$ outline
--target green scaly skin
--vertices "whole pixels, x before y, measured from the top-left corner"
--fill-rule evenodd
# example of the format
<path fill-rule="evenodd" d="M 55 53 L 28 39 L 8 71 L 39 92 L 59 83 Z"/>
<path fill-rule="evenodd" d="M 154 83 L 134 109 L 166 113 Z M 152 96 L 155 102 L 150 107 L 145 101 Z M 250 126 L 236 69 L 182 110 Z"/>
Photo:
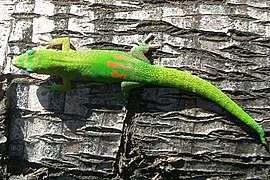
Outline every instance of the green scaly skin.
<path fill-rule="evenodd" d="M 127 91 L 132 88 L 148 84 L 171 87 L 193 92 L 209 99 L 217 103 L 257 132 L 260 137 L 262 143 L 266 148 L 269 151 L 268 143 L 265 137 L 263 130 L 259 124 L 253 119 L 240 107 L 224 93 L 209 82 L 183 71 L 167 68 L 154 66 L 150 64 L 148 60 L 144 55 L 149 49 L 158 47 L 155 45 L 149 45 L 148 43 L 154 36 L 150 36 L 139 45 L 131 50 L 131 55 L 119 51 L 109 50 L 99 50 L 77 51 L 70 50 L 70 45 L 69 38 L 62 38 L 52 39 L 46 42 L 49 46 L 62 45 L 62 51 L 58 51 L 49 49 L 39 50 L 29 50 L 25 53 L 13 59 L 12 64 L 17 67 L 31 72 L 43 74 L 54 75 L 63 77 L 63 85 L 53 85 L 52 89 L 59 91 L 68 91 L 71 87 L 70 79 L 75 78 L 80 78 L 102 82 L 122 82 L 122 89 Z"/>

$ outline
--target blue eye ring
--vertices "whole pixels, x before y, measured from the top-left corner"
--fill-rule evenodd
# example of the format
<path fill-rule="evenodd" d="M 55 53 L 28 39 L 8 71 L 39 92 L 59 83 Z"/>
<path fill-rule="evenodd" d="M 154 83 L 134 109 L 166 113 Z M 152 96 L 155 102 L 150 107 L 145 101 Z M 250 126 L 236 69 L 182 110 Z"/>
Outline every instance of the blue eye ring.
<path fill-rule="evenodd" d="M 26 71 L 30 73 L 33 73 L 35 71 L 33 69 L 29 68 L 27 68 Z"/>
<path fill-rule="evenodd" d="M 28 50 L 25 52 L 29 55 L 30 55 L 34 54 L 36 50 Z"/>

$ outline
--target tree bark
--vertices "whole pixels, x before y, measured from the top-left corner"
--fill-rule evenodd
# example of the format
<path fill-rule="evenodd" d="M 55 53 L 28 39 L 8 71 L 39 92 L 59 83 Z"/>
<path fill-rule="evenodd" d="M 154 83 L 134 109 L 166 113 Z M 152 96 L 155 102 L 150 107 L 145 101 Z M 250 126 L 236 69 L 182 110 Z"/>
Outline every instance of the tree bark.
<path fill-rule="evenodd" d="M 158 49 L 149 53 L 148 57 L 153 64 L 187 71 L 211 82 L 225 92 L 261 125 L 269 140 L 270 118 L 269 114 L 270 66 L 270 4 L 269 0 L 253 1 L 234 0 L 220 1 L 207 0 L 203 1 L 171 1 L 167 0 L 151 1 L 123 1 L 119 0 L 79 1 L 70 0 L 60 1 L 47 0 L 41 1 L 24 1 L 4 0 L 0 2 L 0 57 L 2 69 L 0 99 L 0 144 L 1 166 L 0 172 L 3 179 L 41 179 L 58 177 L 84 179 L 258 179 L 269 179 L 270 155 L 261 144 L 256 133 L 216 104 L 195 94 L 176 89 L 148 85 L 132 91 L 125 103 L 114 99 L 120 91 L 120 84 L 106 84 L 84 81 L 77 79 L 72 82 L 74 87 L 69 93 L 50 92 L 50 85 L 54 82 L 61 83 L 61 78 L 27 73 L 10 65 L 11 59 L 29 49 L 40 48 L 38 36 L 51 34 L 55 37 L 66 35 L 70 36 L 72 44 L 79 50 L 94 49 L 112 49 L 128 52 L 134 42 L 141 40 L 150 33 L 157 35 L 153 42 L 162 46 Z"/>

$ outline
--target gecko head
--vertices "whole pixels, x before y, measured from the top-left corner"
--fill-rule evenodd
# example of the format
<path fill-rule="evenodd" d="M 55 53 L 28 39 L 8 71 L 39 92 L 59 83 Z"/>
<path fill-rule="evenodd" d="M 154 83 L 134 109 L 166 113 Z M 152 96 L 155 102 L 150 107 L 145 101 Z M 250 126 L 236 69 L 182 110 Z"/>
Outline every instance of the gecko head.
<path fill-rule="evenodd" d="M 26 53 L 23 54 L 14 58 L 12 61 L 12 64 L 18 68 L 26 70 L 31 73 L 32 72 L 34 72 L 33 67 L 33 61 L 34 55 L 36 51 L 37 50 L 27 50 Z"/>

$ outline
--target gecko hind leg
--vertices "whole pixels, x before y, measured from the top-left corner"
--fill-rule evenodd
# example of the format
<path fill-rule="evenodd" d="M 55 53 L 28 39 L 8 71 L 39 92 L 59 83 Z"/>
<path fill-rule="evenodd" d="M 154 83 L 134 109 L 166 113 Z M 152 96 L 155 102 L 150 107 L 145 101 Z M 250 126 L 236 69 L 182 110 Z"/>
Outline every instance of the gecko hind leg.
<path fill-rule="evenodd" d="M 133 89 L 143 86 L 144 84 L 136 82 L 127 81 L 123 81 L 121 84 L 121 91 L 116 95 L 110 99 L 115 100 L 122 102 L 126 102 L 125 101 L 129 96 L 129 92 L 132 88 Z"/>
<path fill-rule="evenodd" d="M 155 49 L 159 47 L 160 47 L 160 45 L 154 44 L 149 44 L 150 41 L 154 39 L 154 35 L 150 34 L 141 42 L 136 44 L 138 45 L 134 47 L 130 50 L 130 54 L 134 57 L 147 63 L 150 64 L 150 62 L 146 56 L 144 55 L 151 49 Z"/>
<path fill-rule="evenodd" d="M 134 47 L 130 50 L 130 54 L 134 57 L 147 63 L 150 64 L 150 62 L 148 58 L 144 55 L 151 49 L 155 49 L 159 47 L 159 45 L 153 44 L 149 44 L 150 41 L 154 39 L 154 35 L 150 34 L 140 43 L 137 44 L 139 45 Z M 123 97 L 128 97 L 128 92 L 132 89 L 140 87 L 144 85 L 144 83 L 133 82 L 129 81 L 125 81 L 121 83 L 121 87 L 122 91 L 121 93 Z"/>

